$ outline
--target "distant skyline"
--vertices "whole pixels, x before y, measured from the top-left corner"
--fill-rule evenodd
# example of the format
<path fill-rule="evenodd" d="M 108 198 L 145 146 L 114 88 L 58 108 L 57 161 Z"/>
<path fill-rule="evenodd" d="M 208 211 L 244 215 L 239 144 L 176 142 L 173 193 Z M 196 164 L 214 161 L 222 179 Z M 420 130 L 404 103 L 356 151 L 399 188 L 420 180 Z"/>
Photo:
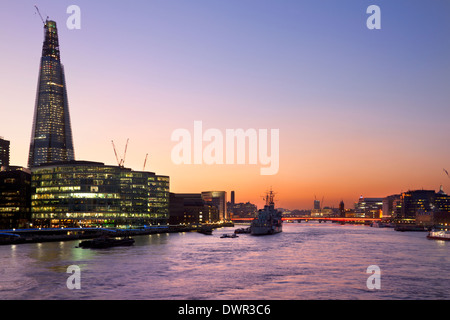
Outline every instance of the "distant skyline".
<path fill-rule="evenodd" d="M 291 209 L 312 209 L 315 196 L 327 206 L 337 207 L 342 199 L 349 208 L 362 195 L 366 197 L 382 197 L 411 189 L 450 190 L 450 180 L 442 168 L 450 169 L 450 89 L 450 19 L 450 1 L 398 0 L 394 2 L 385 0 L 343 2 L 328 0 L 209 0 L 91 1 L 18 1 L 6 0 L 1 3 L 0 15 L 3 67 L 0 84 L 3 89 L 0 98 L 0 135 L 11 142 L 11 165 L 27 165 L 43 36 L 43 25 L 34 8 L 35 3 L 43 15 L 57 22 L 62 62 L 64 66 L 76 159 L 116 164 L 111 139 L 121 154 L 129 137 L 125 166 L 142 171 L 146 153 L 150 154 L 145 169 L 171 177 L 171 192 L 187 193 L 213 190 L 236 191 L 236 202 L 251 202 L 263 206 L 262 195 L 270 188 L 277 192 L 276 206 Z M 175 165 L 171 159 L 171 151 L 175 144 L 170 138 L 173 131 L 182 128 L 193 131 L 194 121 L 202 121 L 205 129 L 280 129 L 279 171 L 276 175 L 261 176 L 259 165 Z M 381 8 L 382 30 L 368 30 L 366 8 L 373 3 Z M 70 30 L 66 27 L 67 7 L 74 4 L 81 8 L 81 30 Z"/>

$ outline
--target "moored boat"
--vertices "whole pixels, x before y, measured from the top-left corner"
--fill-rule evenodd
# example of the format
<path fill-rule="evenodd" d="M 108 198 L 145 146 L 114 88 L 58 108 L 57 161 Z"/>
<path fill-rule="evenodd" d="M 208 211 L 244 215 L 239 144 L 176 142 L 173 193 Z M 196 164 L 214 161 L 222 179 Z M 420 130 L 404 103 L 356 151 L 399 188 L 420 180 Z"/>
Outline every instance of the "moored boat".
<path fill-rule="evenodd" d="M 280 212 L 274 208 L 274 193 L 272 191 L 268 192 L 265 198 L 266 202 L 265 208 L 258 211 L 258 217 L 253 220 L 251 224 L 250 231 L 252 235 L 269 235 L 277 233 L 282 232 L 282 216 Z"/>
<path fill-rule="evenodd" d="M 428 239 L 435 240 L 439 240 L 450 241 L 450 231 L 430 231 L 427 236 Z"/>
<path fill-rule="evenodd" d="M 233 234 L 224 234 L 219 238 L 236 238 L 238 237 L 235 233 Z"/>
<path fill-rule="evenodd" d="M 251 233 L 251 228 L 249 227 L 245 228 L 241 228 L 234 230 L 234 233 L 237 234 L 244 234 Z"/>
<path fill-rule="evenodd" d="M 425 227 L 416 225 L 398 225 L 393 229 L 396 231 L 404 232 L 409 231 L 427 231 Z"/>
<path fill-rule="evenodd" d="M 201 233 L 205 235 L 212 235 L 213 230 L 212 226 L 203 226 L 198 230 L 196 231 L 200 233 Z"/>
<path fill-rule="evenodd" d="M 128 238 L 122 238 L 118 239 L 116 238 L 103 237 L 94 239 L 90 240 L 87 240 L 80 242 L 79 247 L 82 248 L 100 248 L 98 249 L 107 248 L 121 246 L 130 246 L 134 244 L 135 240 L 132 238 L 126 237 Z"/>

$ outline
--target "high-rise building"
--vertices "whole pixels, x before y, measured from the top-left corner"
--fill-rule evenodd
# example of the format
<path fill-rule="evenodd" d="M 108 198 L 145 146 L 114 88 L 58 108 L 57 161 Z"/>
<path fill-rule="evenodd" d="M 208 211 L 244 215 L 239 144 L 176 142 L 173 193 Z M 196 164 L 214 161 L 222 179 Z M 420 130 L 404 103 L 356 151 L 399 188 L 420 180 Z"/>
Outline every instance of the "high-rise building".
<path fill-rule="evenodd" d="M 383 200 L 383 198 L 366 198 L 362 196 L 359 199 L 358 203 L 355 204 L 355 217 L 376 218 L 380 218 L 382 214 Z"/>
<path fill-rule="evenodd" d="M 314 200 L 314 210 L 319 210 L 321 209 L 320 200 Z"/>
<path fill-rule="evenodd" d="M 201 193 L 203 200 L 208 204 L 215 205 L 218 209 L 218 220 L 221 221 L 229 220 L 229 218 L 226 207 L 227 199 L 227 193 L 224 191 L 207 191 Z"/>
<path fill-rule="evenodd" d="M 28 167 L 34 167 L 44 163 L 75 160 L 67 94 L 64 70 L 60 57 L 58 34 L 56 22 L 47 20 L 44 26 L 44 40 L 41 59 L 33 123 L 28 162 Z"/>
<path fill-rule="evenodd" d="M 434 210 L 437 211 L 445 212 L 450 213 L 450 196 L 445 193 L 443 189 L 443 188 L 442 184 L 439 191 L 435 194 L 434 205 Z"/>
<path fill-rule="evenodd" d="M 402 219 L 416 219 L 417 215 L 426 215 L 432 213 L 440 212 L 445 213 L 450 213 L 450 196 L 446 194 L 441 185 L 440 191 L 436 192 L 433 190 L 414 190 L 405 192 L 401 194 L 402 205 L 401 208 L 401 213 L 398 217 Z"/>
<path fill-rule="evenodd" d="M 0 137 L 0 167 L 5 167 L 9 166 L 10 160 L 10 141 L 2 139 L 4 138 L 2 137 Z"/>
<path fill-rule="evenodd" d="M 227 214 L 229 218 L 232 218 L 235 214 L 234 210 L 235 206 L 235 191 L 231 191 L 231 196 L 230 202 L 227 202 Z"/>
<path fill-rule="evenodd" d="M 410 219 L 415 220 L 417 213 L 424 213 L 432 211 L 434 207 L 435 191 L 433 190 L 412 190 L 414 191 L 403 192 L 401 195 L 402 205 L 400 218 L 405 219 Z"/>
<path fill-rule="evenodd" d="M 431 204 L 427 207 L 427 202 L 429 198 L 423 198 L 420 202 L 420 207 L 416 211 L 415 220 L 416 224 L 422 225 L 426 227 L 438 229 L 448 230 L 450 223 L 450 196 L 445 193 L 442 186 L 441 186 L 439 191 L 435 193 L 431 199 Z M 419 203 L 417 200 L 416 203 Z"/>
<path fill-rule="evenodd" d="M 174 225 L 179 224 L 197 224 L 218 222 L 218 208 L 214 205 L 205 202 L 200 193 L 170 193 L 169 210 L 170 213 L 169 218 L 169 223 Z"/>
<path fill-rule="evenodd" d="M 401 196 L 400 194 L 393 194 L 395 195 L 390 195 L 384 198 L 383 197 L 382 206 L 382 217 L 387 218 L 396 218 L 400 211 L 398 209 L 402 207 L 400 206 L 399 208 L 399 203 L 398 200 L 400 200 Z"/>
<path fill-rule="evenodd" d="M 345 218 L 345 205 L 342 199 L 341 202 L 339 204 L 339 216 L 343 218 Z"/>

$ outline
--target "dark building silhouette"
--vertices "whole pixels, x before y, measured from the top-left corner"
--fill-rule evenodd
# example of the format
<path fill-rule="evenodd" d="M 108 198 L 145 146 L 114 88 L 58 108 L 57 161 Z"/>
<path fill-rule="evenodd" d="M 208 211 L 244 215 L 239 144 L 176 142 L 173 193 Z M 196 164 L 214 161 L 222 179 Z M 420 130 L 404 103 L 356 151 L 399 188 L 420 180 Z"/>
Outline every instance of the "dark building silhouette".
<path fill-rule="evenodd" d="M 341 202 L 339 204 L 339 215 L 341 218 L 345 218 L 345 205 L 342 199 Z"/>
<path fill-rule="evenodd" d="M 182 224 L 192 224 L 213 223 L 219 221 L 219 210 L 218 206 L 206 202 L 200 193 L 170 193 L 169 200 L 169 223 L 173 225 Z"/>
<path fill-rule="evenodd" d="M 314 200 L 314 210 L 321 210 L 321 207 L 320 200 Z"/>
<path fill-rule="evenodd" d="M 249 202 L 245 203 L 233 203 L 229 202 L 228 201 L 227 206 L 229 213 L 232 213 L 232 217 L 235 218 L 255 218 L 257 215 L 258 209 L 257 211 L 257 206 Z"/>
<path fill-rule="evenodd" d="M 236 213 L 234 213 L 235 199 L 235 191 L 231 191 L 231 197 L 230 202 L 231 202 L 230 206 L 230 210 L 229 211 L 228 207 L 227 205 L 228 216 L 231 217 Z M 227 204 L 228 206 L 228 203 Z"/>
<path fill-rule="evenodd" d="M 64 68 L 61 63 L 60 56 L 58 33 L 57 29 L 56 22 L 47 20 L 44 26 L 44 38 L 35 106 L 29 154 L 28 165 L 29 168 L 45 163 L 61 161 L 69 161 L 75 159 L 71 128 L 66 84 L 65 79 Z"/>
<path fill-rule="evenodd" d="M 433 210 L 435 197 L 436 194 L 434 190 L 413 190 L 401 194 L 402 205 L 401 212 L 401 219 L 415 219 L 417 213 L 422 213 L 429 212 Z"/>
<path fill-rule="evenodd" d="M 31 174 L 29 170 L 21 167 L 11 166 L 0 171 L 0 229 L 24 228 L 28 227 L 31 220 Z"/>
<path fill-rule="evenodd" d="M 431 228 L 439 229 L 448 231 L 450 228 L 450 196 L 446 194 L 441 186 L 440 190 L 432 197 L 432 202 L 430 206 L 430 210 L 425 210 L 421 209 L 417 210 L 416 215 L 416 224 Z"/>
<path fill-rule="evenodd" d="M 0 167 L 5 167 L 9 166 L 10 160 L 10 141 L 6 140 L 4 140 L 1 136 L 0 139 Z"/>

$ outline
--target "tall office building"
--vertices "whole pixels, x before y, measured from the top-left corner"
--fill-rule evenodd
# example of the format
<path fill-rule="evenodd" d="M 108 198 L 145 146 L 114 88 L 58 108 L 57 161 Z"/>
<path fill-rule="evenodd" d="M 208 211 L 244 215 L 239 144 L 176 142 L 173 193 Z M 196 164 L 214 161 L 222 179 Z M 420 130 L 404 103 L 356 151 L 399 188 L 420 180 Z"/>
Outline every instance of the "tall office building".
<path fill-rule="evenodd" d="M 339 204 L 339 215 L 341 218 L 345 218 L 345 205 L 342 199 L 341 202 Z"/>
<path fill-rule="evenodd" d="M 60 59 L 59 43 L 56 22 L 47 20 L 44 26 L 44 40 L 41 60 L 32 131 L 28 163 L 28 167 L 34 167 L 44 163 L 74 160 L 74 151 L 65 78 L 64 69 Z"/>
<path fill-rule="evenodd" d="M 321 209 L 320 200 L 314 200 L 314 210 L 319 210 Z"/>
<path fill-rule="evenodd" d="M 383 198 L 366 198 L 362 196 L 359 199 L 358 203 L 355 204 L 355 217 L 376 218 L 381 218 L 382 214 L 383 200 Z"/>
<path fill-rule="evenodd" d="M 193 193 L 189 194 L 185 193 L 170 193 L 169 208 L 170 215 L 169 216 L 169 223 L 174 225 L 179 224 L 197 224 L 218 222 L 219 212 L 218 207 L 203 200 L 202 194 L 198 193 Z"/>
<path fill-rule="evenodd" d="M 229 216 L 226 209 L 227 197 L 227 193 L 224 191 L 206 191 L 201 193 L 201 195 L 204 201 L 208 204 L 216 206 L 218 209 L 218 219 L 216 220 L 223 221 L 229 220 Z"/>
<path fill-rule="evenodd" d="M 4 138 L 2 137 L 0 137 L 0 168 L 3 167 L 8 167 L 10 162 L 10 141 L 2 139 Z"/>
<path fill-rule="evenodd" d="M 399 194 L 393 194 L 395 195 L 390 195 L 384 198 L 383 197 L 382 206 L 382 214 L 384 218 L 390 217 L 392 218 L 396 218 L 399 216 L 401 209 L 400 211 L 401 205 L 401 195 Z"/>

